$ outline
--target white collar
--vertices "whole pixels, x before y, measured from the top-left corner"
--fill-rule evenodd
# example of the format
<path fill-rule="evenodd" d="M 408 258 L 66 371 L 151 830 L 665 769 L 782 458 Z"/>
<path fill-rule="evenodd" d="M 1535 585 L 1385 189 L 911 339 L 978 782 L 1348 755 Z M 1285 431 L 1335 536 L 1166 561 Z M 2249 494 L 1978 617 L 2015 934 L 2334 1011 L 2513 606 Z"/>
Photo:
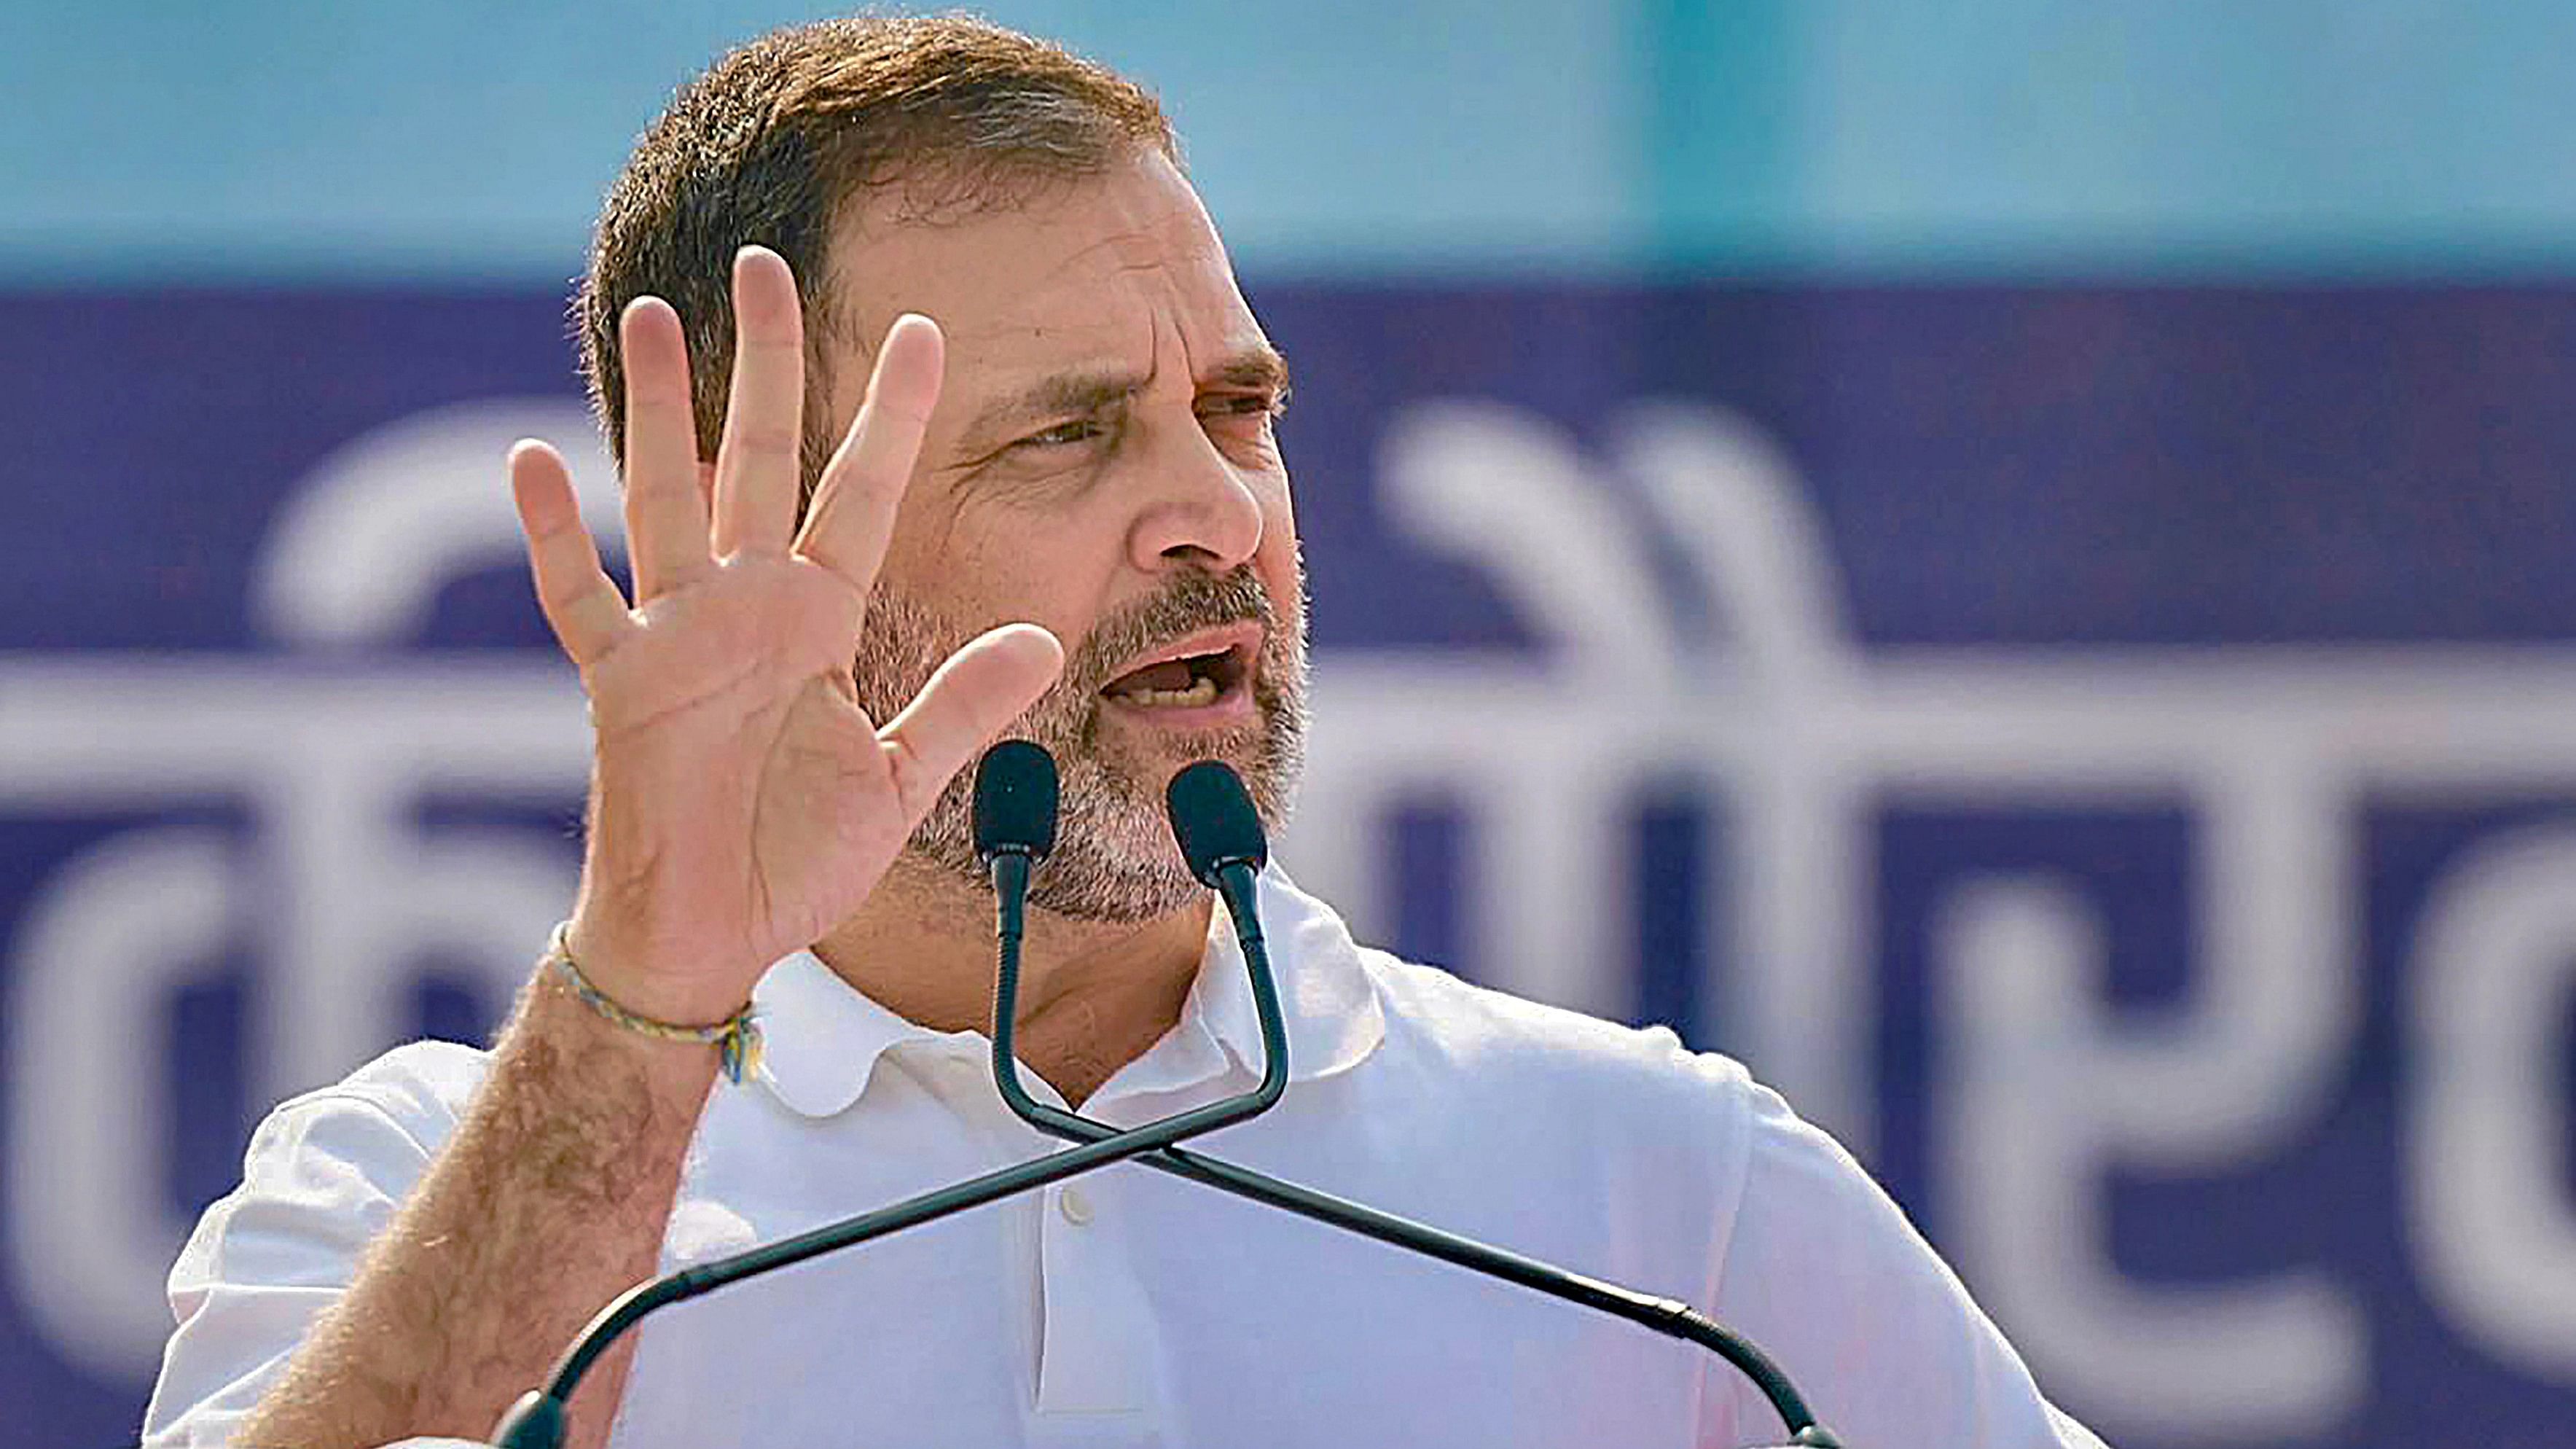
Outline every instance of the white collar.
<path fill-rule="evenodd" d="M 895 1048 L 913 1042 L 948 1042 L 981 1058 L 989 1053 L 989 1040 L 982 1031 L 939 1032 L 908 1020 L 848 984 L 809 951 L 798 951 L 773 964 L 752 993 L 764 1039 L 759 1079 L 781 1103 L 806 1118 L 831 1117 L 864 1095 L 879 1059 Z M 1258 881 L 1261 916 L 1287 1029 L 1292 1083 L 1344 1071 L 1366 1057 L 1384 1036 L 1383 1014 L 1346 926 L 1328 906 L 1300 891 L 1275 864 Z M 1155 1089 L 1182 1087 L 1224 1069 L 1211 1055 L 1191 1050 L 1212 1038 L 1239 1074 L 1257 1078 L 1263 1053 L 1246 969 L 1230 917 L 1214 910 L 1202 964 L 1174 1032 L 1147 1052 L 1145 1062 L 1172 1055 L 1170 1079 L 1153 1081 Z"/>

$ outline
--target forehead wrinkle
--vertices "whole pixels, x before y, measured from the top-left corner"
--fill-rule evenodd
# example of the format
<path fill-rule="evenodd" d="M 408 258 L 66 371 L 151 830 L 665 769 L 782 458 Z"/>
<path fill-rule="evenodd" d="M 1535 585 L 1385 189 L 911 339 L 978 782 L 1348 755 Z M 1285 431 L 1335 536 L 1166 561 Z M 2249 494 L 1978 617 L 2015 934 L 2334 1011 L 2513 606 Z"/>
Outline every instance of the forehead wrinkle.
<path fill-rule="evenodd" d="M 1122 230 L 1097 239 L 1066 254 L 1050 274 L 1050 278 L 1092 264 L 1101 252 L 1113 253 L 1108 275 L 1162 269 L 1164 259 L 1152 254 L 1156 249 L 1155 233 L 1152 227 L 1139 226 Z"/>
<path fill-rule="evenodd" d="M 1039 285 L 1052 284 L 1105 249 L 1120 252 L 1119 264 L 1100 273 L 1162 269 L 1222 257 L 1222 249 L 1195 194 L 1168 161 L 1146 155 L 1136 166 L 1045 188 L 1007 204 L 974 208 L 957 217 L 933 219 L 901 208 L 898 188 L 864 193 L 841 207 L 826 254 L 836 292 L 867 277 L 866 254 L 878 245 L 945 235 L 965 236 L 1002 226 L 1025 238 L 1066 229 L 1088 229 L 1079 213 L 1096 202 L 1106 202 L 1109 234 L 1094 236 L 1057 256 L 1037 280 Z M 1140 196 L 1133 187 L 1139 181 L 1153 190 Z M 1176 184 L 1176 191 L 1158 187 L 1164 179 Z"/>
<path fill-rule="evenodd" d="M 1198 207 L 1157 197 L 1141 204 L 1112 191 L 1107 235 L 1097 230 L 1050 256 L 999 295 L 987 290 L 939 321 L 949 333 L 950 383 L 965 414 L 947 436 L 964 449 L 994 441 L 997 430 L 1044 412 L 1056 419 L 1128 404 L 1148 385 L 1169 385 L 1175 372 L 1191 387 L 1263 385 L 1278 375 L 1266 340 L 1244 307 Z M 1017 220 L 1018 253 L 1025 259 L 1064 224 L 1058 209 L 1039 205 L 1010 219 L 986 217 L 949 235 L 986 235 L 995 222 Z M 877 241 L 901 240 L 910 266 L 920 267 L 927 236 L 917 227 L 896 226 Z M 875 348 L 855 336 L 848 354 L 862 380 Z M 1181 359 L 1168 369 L 1159 350 L 1168 331 Z M 1221 353 L 1202 369 L 1191 352 Z M 926 295 L 918 300 L 935 313 L 946 309 Z"/>
<path fill-rule="evenodd" d="M 1061 256 L 1043 274 L 1035 290 L 1062 285 L 1087 293 L 1106 286 L 1118 287 L 1141 278 L 1159 279 L 1159 291 L 1176 296 L 1182 289 L 1174 272 L 1174 261 L 1195 258 L 1202 250 L 1193 239 L 1184 240 L 1176 233 L 1187 218 L 1175 204 L 1149 216 L 1129 218 L 1115 230 L 1084 243 Z"/>
<path fill-rule="evenodd" d="M 999 430 L 1040 419 L 1093 415 L 1122 407 L 1147 390 L 1159 371 L 1158 360 L 1141 370 L 1124 363 L 1074 364 L 1043 375 L 1004 392 L 980 409 L 965 427 L 961 436 L 968 441 L 980 440 Z"/>
<path fill-rule="evenodd" d="M 1163 328 L 1162 309 L 1148 304 L 1144 310 L 1146 365 L 1141 369 L 1122 363 L 1073 364 L 1005 393 L 980 410 L 964 431 L 968 439 L 979 439 L 1016 421 L 1095 414 L 1122 406 L 1147 392 L 1162 374 L 1157 335 Z"/>

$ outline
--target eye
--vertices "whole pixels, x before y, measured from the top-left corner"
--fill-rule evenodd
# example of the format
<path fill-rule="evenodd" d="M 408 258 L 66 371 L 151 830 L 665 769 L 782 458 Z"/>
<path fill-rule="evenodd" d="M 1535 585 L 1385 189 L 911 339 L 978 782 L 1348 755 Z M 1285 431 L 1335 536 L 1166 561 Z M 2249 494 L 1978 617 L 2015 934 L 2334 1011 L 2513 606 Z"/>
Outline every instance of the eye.
<path fill-rule="evenodd" d="M 1012 444 L 1012 448 L 1048 448 L 1070 446 L 1089 441 L 1101 436 L 1104 430 L 1100 422 L 1092 417 L 1063 422 L 1027 436 Z"/>
<path fill-rule="evenodd" d="M 1265 422 L 1276 418 L 1284 412 L 1288 401 L 1286 393 L 1252 392 L 1221 395 L 1207 400 L 1201 406 L 1202 416 L 1214 419 L 1257 419 Z"/>

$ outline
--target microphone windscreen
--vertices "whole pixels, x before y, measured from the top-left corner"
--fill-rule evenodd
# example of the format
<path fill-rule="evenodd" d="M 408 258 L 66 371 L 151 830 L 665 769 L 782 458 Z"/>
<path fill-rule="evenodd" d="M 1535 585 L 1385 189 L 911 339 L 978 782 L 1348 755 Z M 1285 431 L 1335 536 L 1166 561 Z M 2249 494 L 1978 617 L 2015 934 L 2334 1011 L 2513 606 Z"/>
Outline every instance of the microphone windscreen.
<path fill-rule="evenodd" d="M 1227 765 L 1212 759 L 1191 765 L 1172 777 L 1166 792 L 1167 812 L 1185 861 L 1195 877 L 1214 889 L 1221 867 L 1244 862 L 1257 871 L 1267 865 L 1266 843 L 1258 814 L 1239 777 Z"/>
<path fill-rule="evenodd" d="M 1026 740 L 1004 740 L 987 751 L 978 764 L 971 811 L 978 858 L 988 864 L 994 855 L 1006 851 L 1025 852 L 1033 861 L 1045 859 L 1055 843 L 1058 806 L 1058 775 L 1052 756 L 1042 747 Z"/>

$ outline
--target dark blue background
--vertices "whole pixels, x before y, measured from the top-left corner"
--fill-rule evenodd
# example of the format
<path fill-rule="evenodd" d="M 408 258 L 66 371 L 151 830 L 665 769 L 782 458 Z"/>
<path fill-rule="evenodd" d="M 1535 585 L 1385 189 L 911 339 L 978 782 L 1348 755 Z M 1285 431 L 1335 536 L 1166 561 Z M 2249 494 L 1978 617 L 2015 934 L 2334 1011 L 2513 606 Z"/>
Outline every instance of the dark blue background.
<path fill-rule="evenodd" d="M 1529 284 L 1483 288 L 1256 286 L 1253 299 L 1296 371 L 1298 398 L 1285 432 L 1311 568 L 1318 647 L 1533 644 L 1490 585 L 1463 566 L 1408 549 L 1381 523 L 1371 491 L 1373 452 L 1391 407 L 1432 395 L 1499 398 L 1585 432 L 1636 398 L 1704 399 L 1737 408 L 1781 438 L 1822 512 L 1856 629 L 1869 646 L 2555 641 L 2576 639 L 2576 291 L 2567 288 L 1595 287 Z M 266 651 L 248 626 L 246 579 L 285 490 L 326 452 L 369 428 L 446 401 L 574 393 L 560 300 L 543 294 L 251 292 L 0 297 L 1 651 Z M 2112 1184 L 2113 1255 L 2136 1278 L 2184 1282 L 2321 1263 L 2364 1297 L 2373 1320 L 2375 1400 L 2334 1442 L 2379 1446 L 2466 1442 L 2463 1413 L 2499 1442 L 2563 1442 L 2576 1395 L 2482 1358 L 2443 1324 L 2411 1277 L 2397 1218 L 2397 961 L 2430 880 L 2466 844 L 2576 802 L 2536 800 L 2502 810 L 2367 807 L 2368 1017 L 2329 1118 L 2278 1156 L 2208 1180 L 2124 1179 Z M 2179 801 L 2169 811 L 1888 810 L 1878 822 L 1883 1168 L 1899 1198 L 1926 1212 L 1939 1072 L 1927 1000 L 1924 916 L 1949 881 L 1994 865 L 2044 865 L 2104 888 L 2118 1004 L 2143 1012 L 2187 989 L 2193 823 Z M 257 972 L 245 961 L 226 987 L 191 994 L 159 1025 L 195 1083 L 170 1150 L 172 1189 L 195 1206 L 228 1186 L 253 1114 L 231 1042 Z M 47 1353 L 0 1282 L 0 1444 L 104 1442 L 132 1433 L 146 1384 L 79 1381 Z M 1400 947 L 1462 967 L 1453 877 L 1460 802 L 1427 799 L 1399 817 Z M 1690 1020 L 1712 905 L 1665 892 L 1638 912 L 1654 974 L 1636 984 L 1641 1014 Z M 1635 843 L 1654 880 L 1688 881 L 1731 846 L 1722 814 L 1678 790 L 1635 801 Z M 544 632 L 515 575 L 493 574 L 452 588 L 430 643 L 543 647 Z M 0 932 L 53 860 L 119 819 L 0 819 Z M 424 1027 L 462 1032 L 488 1004 L 433 990 L 421 1002 Z"/>

